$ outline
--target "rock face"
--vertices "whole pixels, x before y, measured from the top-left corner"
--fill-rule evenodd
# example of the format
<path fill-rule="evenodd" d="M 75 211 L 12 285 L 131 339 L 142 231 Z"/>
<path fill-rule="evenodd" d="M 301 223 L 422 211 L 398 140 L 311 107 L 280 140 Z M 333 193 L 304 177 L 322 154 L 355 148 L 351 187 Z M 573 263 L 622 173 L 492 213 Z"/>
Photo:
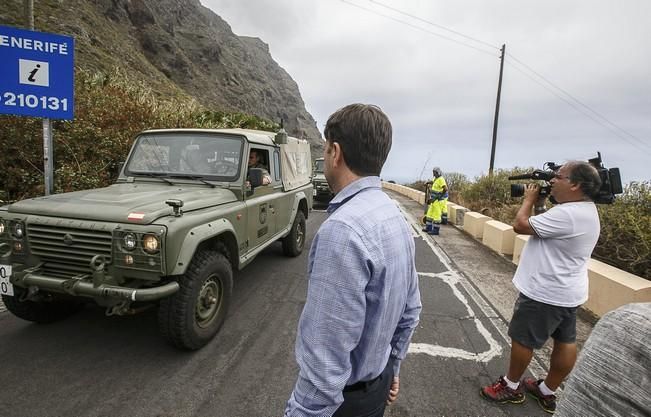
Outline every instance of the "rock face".
<path fill-rule="evenodd" d="M 228 24 L 211 10 L 201 5 L 199 0 L 39 0 L 34 3 L 35 29 L 75 36 L 76 65 L 86 69 L 106 71 L 118 67 L 151 86 L 152 90 L 162 95 L 189 95 L 212 110 L 237 111 L 252 114 L 278 122 L 283 119 L 286 129 L 291 135 L 309 140 L 312 144 L 313 154 L 319 156 L 324 146 L 314 118 L 307 112 L 296 83 L 271 57 L 268 46 L 260 39 L 235 35 Z M 22 0 L 3 0 L 3 6 L 0 10 L 0 24 L 26 28 Z"/>

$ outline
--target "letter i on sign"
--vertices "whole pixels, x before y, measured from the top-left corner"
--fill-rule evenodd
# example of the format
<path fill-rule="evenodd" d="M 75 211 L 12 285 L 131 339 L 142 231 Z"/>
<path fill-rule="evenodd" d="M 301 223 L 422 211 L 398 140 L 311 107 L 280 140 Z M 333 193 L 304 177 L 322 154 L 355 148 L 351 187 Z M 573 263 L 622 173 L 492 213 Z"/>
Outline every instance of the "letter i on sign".
<path fill-rule="evenodd" d="M 19 59 L 19 80 L 20 84 L 33 85 L 48 87 L 49 85 L 49 66 L 48 62 Z"/>

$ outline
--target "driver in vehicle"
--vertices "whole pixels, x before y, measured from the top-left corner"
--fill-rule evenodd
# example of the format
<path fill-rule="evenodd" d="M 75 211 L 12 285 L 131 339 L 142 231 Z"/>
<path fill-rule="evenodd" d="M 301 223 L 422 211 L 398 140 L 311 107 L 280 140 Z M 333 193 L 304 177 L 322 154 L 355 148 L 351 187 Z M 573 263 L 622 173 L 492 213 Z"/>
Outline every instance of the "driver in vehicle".
<path fill-rule="evenodd" d="M 258 168 L 263 170 L 263 178 L 262 185 L 267 185 L 271 183 L 271 177 L 268 170 L 265 165 L 261 161 L 261 157 L 259 151 L 252 149 L 249 156 L 248 163 L 248 169 L 254 168 Z M 248 178 L 248 171 L 247 176 Z"/>

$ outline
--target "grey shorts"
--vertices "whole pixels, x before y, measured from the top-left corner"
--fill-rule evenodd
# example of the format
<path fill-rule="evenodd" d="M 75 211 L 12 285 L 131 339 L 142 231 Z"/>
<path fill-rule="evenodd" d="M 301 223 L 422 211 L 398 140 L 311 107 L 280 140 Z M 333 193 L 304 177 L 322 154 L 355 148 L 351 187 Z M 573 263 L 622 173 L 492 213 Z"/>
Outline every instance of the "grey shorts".
<path fill-rule="evenodd" d="M 531 299 L 520 293 L 515 305 L 513 316 L 509 325 L 508 334 L 512 339 L 525 346 L 534 349 L 540 349 L 550 337 L 561 343 L 576 343 L 576 317 L 577 307 L 563 307 L 546 304 Z"/>

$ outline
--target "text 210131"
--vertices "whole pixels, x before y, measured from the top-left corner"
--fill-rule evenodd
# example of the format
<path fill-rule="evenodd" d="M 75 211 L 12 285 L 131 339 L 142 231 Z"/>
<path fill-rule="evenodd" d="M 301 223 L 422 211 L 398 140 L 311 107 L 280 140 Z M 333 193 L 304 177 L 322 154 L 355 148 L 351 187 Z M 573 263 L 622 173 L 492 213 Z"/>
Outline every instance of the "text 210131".
<path fill-rule="evenodd" d="M 5 106 L 12 106 L 32 108 L 39 108 L 53 110 L 59 110 L 68 111 L 68 99 L 66 98 L 51 97 L 45 96 L 39 96 L 31 94 L 16 94 L 12 92 L 6 92 L 2 94 L 2 100 L 1 104 Z"/>

